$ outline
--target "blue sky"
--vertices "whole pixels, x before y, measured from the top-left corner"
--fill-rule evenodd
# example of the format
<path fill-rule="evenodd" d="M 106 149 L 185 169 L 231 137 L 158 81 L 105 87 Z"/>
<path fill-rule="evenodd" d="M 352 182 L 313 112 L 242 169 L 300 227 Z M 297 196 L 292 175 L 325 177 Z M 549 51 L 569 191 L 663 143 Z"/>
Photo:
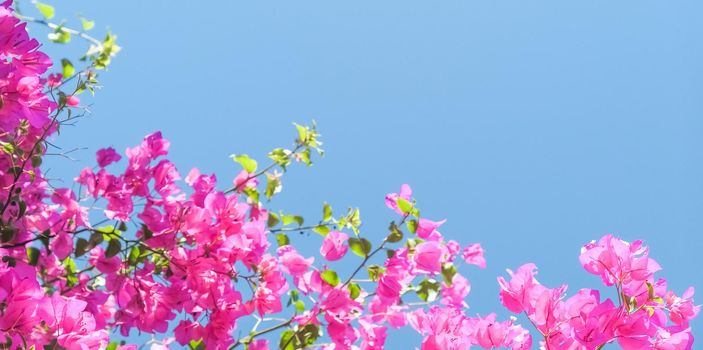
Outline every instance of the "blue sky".
<path fill-rule="evenodd" d="M 361 206 L 366 236 L 378 238 L 394 215 L 384 207 L 383 196 L 406 182 L 412 185 L 425 217 L 448 220 L 441 232 L 463 243 L 481 242 L 487 251 L 488 269 L 463 269 L 473 284 L 470 313 L 504 312 L 498 301 L 495 277 L 528 261 L 539 265 L 541 282 L 549 286 L 568 283 L 571 291 L 601 285 L 597 277 L 587 274 L 577 262 L 580 246 L 607 233 L 645 241 L 664 269 L 661 274 L 678 294 L 691 285 L 703 292 L 700 257 L 703 223 L 703 100 L 701 1 L 356 1 L 350 2 L 308 1 L 79 1 L 58 5 L 58 17 L 72 18 L 78 11 L 115 31 L 124 49 L 102 80 L 104 87 L 93 101 L 92 116 L 65 130 L 58 143 L 67 148 L 86 147 L 72 164 L 60 158 L 49 160 L 53 176 L 69 179 L 92 160 L 93 151 L 109 144 L 119 149 L 138 143 L 145 134 L 161 129 L 172 142 L 171 157 L 184 175 L 194 165 L 228 183 L 239 169 L 227 156 L 242 152 L 261 159 L 273 147 L 288 145 L 294 132 L 291 122 L 318 121 L 328 154 L 309 169 L 295 168 L 284 178 L 284 193 L 270 206 L 316 219 L 325 200 L 336 209 Z M 312 247 L 319 243 L 316 236 L 298 238 L 301 245 Z M 404 348 L 407 337 L 391 337 L 391 348 Z M 693 326 L 696 337 L 703 339 L 703 328 L 698 321 Z"/>

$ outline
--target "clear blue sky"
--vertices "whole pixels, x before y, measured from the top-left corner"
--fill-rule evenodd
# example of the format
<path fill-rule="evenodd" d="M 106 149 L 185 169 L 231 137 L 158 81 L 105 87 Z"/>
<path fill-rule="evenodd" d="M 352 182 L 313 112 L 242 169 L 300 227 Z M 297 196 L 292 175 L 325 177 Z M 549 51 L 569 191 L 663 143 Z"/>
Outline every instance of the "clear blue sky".
<path fill-rule="evenodd" d="M 441 232 L 463 243 L 480 241 L 487 251 L 488 269 L 463 269 L 473 283 L 470 312 L 504 311 L 497 298 L 496 276 L 527 261 L 538 264 L 541 282 L 552 287 L 566 281 L 572 293 L 582 287 L 601 285 L 597 277 L 587 274 L 577 262 L 580 245 L 610 232 L 628 239 L 644 239 L 664 269 L 661 274 L 678 294 L 692 284 L 703 294 L 701 254 L 703 239 L 703 69 L 703 27 L 700 23 L 702 1 L 348 1 L 99 1 L 81 0 L 59 5 L 58 16 L 69 18 L 79 11 L 117 33 L 124 49 L 102 80 L 105 86 L 94 101 L 93 115 L 74 128 L 65 129 L 59 145 L 88 147 L 74 164 L 58 158 L 50 161 L 53 176 L 69 178 L 92 161 L 93 151 L 108 144 L 120 149 L 139 142 L 143 135 L 161 129 L 172 142 L 172 157 L 184 175 L 193 165 L 228 182 L 239 168 L 227 158 L 230 153 L 247 153 L 261 159 L 270 148 L 288 144 L 294 132 L 290 122 L 318 120 L 328 154 L 310 169 L 297 167 L 286 176 L 284 192 L 271 206 L 317 219 L 322 201 L 328 201 L 337 209 L 361 206 L 366 235 L 379 239 L 393 214 L 384 207 L 383 196 L 406 182 L 412 185 L 425 217 L 448 220 Z M 406 348 L 405 337 L 392 337 L 389 348 Z M 695 335 L 703 341 L 703 322 L 694 322 Z M 319 242 L 312 236 L 298 241 L 311 247 Z"/>

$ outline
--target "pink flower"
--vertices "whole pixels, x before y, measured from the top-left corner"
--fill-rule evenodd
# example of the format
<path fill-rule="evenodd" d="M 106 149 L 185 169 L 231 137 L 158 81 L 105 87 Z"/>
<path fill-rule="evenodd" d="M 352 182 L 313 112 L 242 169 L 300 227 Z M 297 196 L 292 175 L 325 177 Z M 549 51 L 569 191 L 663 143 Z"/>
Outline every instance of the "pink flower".
<path fill-rule="evenodd" d="M 507 270 L 512 279 L 508 282 L 502 277 L 498 277 L 498 281 L 501 289 L 500 292 L 500 298 L 503 305 L 511 311 L 515 313 L 522 313 L 530 304 L 530 291 L 533 286 L 538 284 L 534 276 L 536 268 L 534 264 L 529 263 L 522 266 L 515 272 Z"/>
<path fill-rule="evenodd" d="M 269 344 L 268 340 L 255 340 L 248 344 L 247 350 L 269 350 Z"/>
<path fill-rule="evenodd" d="M 400 193 L 391 193 L 385 196 L 385 202 L 387 207 L 393 210 L 400 215 L 405 215 L 398 207 L 397 202 L 398 198 L 401 198 L 411 202 L 412 190 L 409 185 L 403 184 L 400 189 Z"/>
<path fill-rule="evenodd" d="M 55 88 L 61 85 L 63 77 L 61 73 L 53 73 L 49 75 L 47 79 L 47 86 L 51 88 Z"/>
<path fill-rule="evenodd" d="M 685 291 L 682 297 L 678 297 L 672 292 L 667 292 L 665 299 L 666 306 L 670 311 L 669 317 L 673 323 L 680 325 L 687 325 L 688 321 L 696 317 L 700 311 L 700 307 L 693 304 L 694 287 L 691 287 Z"/>
<path fill-rule="evenodd" d="M 471 286 L 468 280 L 459 274 L 455 274 L 452 279 L 451 285 L 443 284 L 441 292 L 442 297 L 441 302 L 442 304 L 450 306 L 459 308 L 467 306 L 465 300 L 471 290 Z"/>
<path fill-rule="evenodd" d="M 427 240 L 436 240 L 434 241 L 441 240 L 442 236 L 436 229 L 440 226 L 446 222 L 446 220 L 443 220 L 435 222 L 427 219 L 421 218 L 418 222 L 417 233 L 418 237 Z"/>
<path fill-rule="evenodd" d="M 112 163 L 117 162 L 121 159 L 121 155 L 116 152 L 114 148 L 109 147 L 107 148 L 102 148 L 96 152 L 96 156 L 97 162 L 100 167 L 105 167 Z"/>
<path fill-rule="evenodd" d="M 73 95 L 70 95 L 66 97 L 66 105 L 70 106 L 71 107 L 76 107 L 80 104 L 80 100 L 77 96 Z"/>
<path fill-rule="evenodd" d="M 419 244 L 416 246 L 413 256 L 413 261 L 415 264 L 417 269 L 422 272 L 431 274 L 438 273 L 441 271 L 442 258 L 443 250 L 438 242 L 431 241 Z"/>
<path fill-rule="evenodd" d="M 462 258 L 466 263 L 475 265 L 485 269 L 486 265 L 486 261 L 484 257 L 484 251 L 480 244 L 476 243 L 477 244 L 472 244 L 464 248 L 462 252 Z"/>
<path fill-rule="evenodd" d="M 92 250 L 89 261 L 92 265 L 96 267 L 99 271 L 103 273 L 110 274 L 117 272 L 121 268 L 122 264 L 122 259 L 118 256 L 113 256 L 109 258 L 106 257 L 103 248 L 97 247 Z"/>
<path fill-rule="evenodd" d="M 313 257 L 306 259 L 302 256 L 290 245 L 286 245 L 278 248 L 278 252 L 279 260 L 282 265 L 282 271 L 292 276 L 300 276 L 304 274 L 308 270 L 309 266 L 313 263 L 314 259 Z"/>
<path fill-rule="evenodd" d="M 330 261 L 335 261 L 340 259 L 346 254 L 348 250 L 348 246 L 346 243 L 349 238 L 347 234 L 337 231 L 331 231 L 324 239 L 320 248 L 320 254 L 326 259 Z"/>
<path fill-rule="evenodd" d="M 360 330 L 362 341 L 360 348 L 360 350 L 383 350 L 385 341 L 387 334 L 387 328 L 381 325 L 377 325 L 362 318 L 363 319 L 359 319 Z"/>

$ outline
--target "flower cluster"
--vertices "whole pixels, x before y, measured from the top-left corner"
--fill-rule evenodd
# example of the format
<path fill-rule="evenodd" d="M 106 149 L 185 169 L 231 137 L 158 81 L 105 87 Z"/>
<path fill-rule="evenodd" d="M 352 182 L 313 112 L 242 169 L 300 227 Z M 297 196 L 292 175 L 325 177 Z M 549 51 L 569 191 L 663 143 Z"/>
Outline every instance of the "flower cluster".
<path fill-rule="evenodd" d="M 662 279 L 655 280 L 654 275 L 660 268 L 656 261 L 648 257 L 648 251 L 639 240 L 631 244 L 608 234 L 597 242 L 592 242 L 584 246 L 580 258 L 581 263 L 588 272 L 599 275 L 606 286 L 614 286 L 619 300 L 602 299 L 599 290 L 583 289 L 565 300 L 566 286 L 548 288 L 540 284 L 535 277 L 537 267 L 533 264 L 523 265 L 514 272 L 509 270 L 510 280 L 499 278 L 501 300 L 505 307 L 516 313 L 525 313 L 543 337 L 542 346 L 548 349 L 598 349 L 607 343 L 615 341 L 624 349 L 691 349 L 693 339 L 688 322 L 698 314 L 700 308 L 692 303 L 693 288 L 686 291 L 682 297 L 678 297 L 671 291 L 667 291 L 666 281 Z"/>
<path fill-rule="evenodd" d="M 175 343 L 195 349 L 234 349 L 265 350 L 275 347 L 272 335 L 278 335 L 278 348 L 288 350 L 314 346 L 329 350 L 377 350 L 386 348 L 386 340 L 396 328 L 408 327 L 418 332 L 423 350 L 448 350 L 469 348 L 526 350 L 532 348 L 533 336 L 512 317 L 501 322 L 495 315 L 467 316 L 470 281 L 458 271 L 465 265 L 486 268 L 482 245 L 448 239 L 439 231 L 446 220 L 431 220 L 421 215 L 409 185 L 385 197 L 386 205 L 397 214 L 382 237 L 363 236 L 358 208 L 335 218 L 330 205 L 323 205 L 323 217 L 315 225 L 305 226 L 303 217 L 265 209 L 259 198 L 261 193 L 269 199 L 281 190 L 281 175 L 293 161 L 311 165 L 311 150 L 320 151 L 319 135 L 314 128 L 297 125 L 298 136 L 293 149 L 276 148 L 268 156 L 274 163 L 258 172 L 258 163 L 244 154 L 232 156 L 244 169 L 223 189 L 218 189 L 218 177 L 192 169 L 184 175 L 167 158 L 170 144 L 159 131 L 146 136 L 140 144 L 121 153 L 110 147 L 96 151 L 96 166 L 82 169 L 72 188 L 49 188 L 40 167 L 48 139 L 59 129 L 58 114 L 78 104 L 70 95 L 55 103 L 45 94 L 63 83 L 56 73 L 43 78 L 52 64 L 13 13 L 10 1 L 0 4 L 0 139 L 3 149 L 0 158 L 0 349 L 91 349 L 136 350 L 138 346 L 121 343 L 118 338 L 145 332 L 161 339 L 150 341 L 151 350 L 167 350 Z M 501 301 L 511 312 L 525 314 L 540 335 L 539 341 L 544 349 L 597 349 L 614 342 L 627 349 L 691 350 L 693 342 L 689 323 L 698 313 L 692 289 L 679 296 L 666 289 L 666 282 L 653 276 L 660 268 L 640 241 L 629 243 L 608 235 L 584 247 L 580 259 L 585 269 L 616 290 L 618 300 L 602 299 L 598 290 L 585 289 L 564 300 L 566 286 L 550 289 L 535 280 L 536 266 L 528 263 L 510 274 L 510 279 L 498 278 Z M 319 257 L 306 256 L 292 243 L 287 231 L 319 233 Z M 340 261 L 353 268 L 343 273 L 334 270 L 331 264 Z"/>

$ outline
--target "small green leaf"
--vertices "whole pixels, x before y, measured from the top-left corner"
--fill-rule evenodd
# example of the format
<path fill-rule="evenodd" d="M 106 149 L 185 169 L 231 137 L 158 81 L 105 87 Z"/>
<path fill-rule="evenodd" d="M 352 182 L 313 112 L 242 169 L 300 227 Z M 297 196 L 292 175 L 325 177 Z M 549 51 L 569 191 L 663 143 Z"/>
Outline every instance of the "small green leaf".
<path fill-rule="evenodd" d="M 58 27 L 53 33 L 49 33 L 48 35 L 48 39 L 52 41 L 52 42 L 64 44 L 69 43 L 71 40 L 71 34 L 67 31 L 62 28 L 63 27 Z"/>
<path fill-rule="evenodd" d="M 332 207 L 327 203 L 324 203 L 323 208 L 323 219 L 321 219 L 325 222 L 329 221 L 332 219 L 333 215 Z"/>
<path fill-rule="evenodd" d="M 15 237 L 18 231 L 17 228 L 10 226 L 4 226 L 0 231 L 0 242 L 5 243 L 12 241 Z"/>
<path fill-rule="evenodd" d="M 367 267 L 367 270 L 369 278 L 369 279 L 375 282 L 379 280 L 381 274 L 385 272 L 384 268 L 378 265 L 371 265 Z"/>
<path fill-rule="evenodd" d="M 35 6 L 46 19 L 52 19 L 55 15 L 55 9 L 53 6 L 43 3 L 39 2 L 35 2 Z"/>
<path fill-rule="evenodd" d="M 37 265 L 40 254 L 40 250 L 34 247 L 28 247 L 27 250 L 28 263 L 33 266 Z"/>
<path fill-rule="evenodd" d="M 110 342 L 106 348 L 106 350 L 116 350 L 119 345 L 119 343 L 112 341 L 114 342 Z"/>
<path fill-rule="evenodd" d="M 396 200 L 398 207 L 401 211 L 401 212 L 405 214 L 409 214 L 412 210 L 413 206 L 413 204 L 404 198 L 398 197 Z"/>
<path fill-rule="evenodd" d="M 332 286 L 337 286 L 340 282 L 340 280 L 336 272 L 333 270 L 328 269 L 328 270 L 323 271 L 321 274 L 321 278 L 326 282 Z"/>
<path fill-rule="evenodd" d="M 367 239 L 363 238 L 350 238 L 348 242 L 350 249 L 357 255 L 361 257 L 367 257 L 372 247 L 371 243 Z"/>
<path fill-rule="evenodd" d="M 257 167 L 257 162 L 249 157 L 247 154 L 242 154 L 238 155 L 233 155 L 231 156 L 234 161 L 239 163 L 243 168 L 243 169 L 249 173 L 253 173 L 256 171 Z"/>
<path fill-rule="evenodd" d="M 256 188 L 250 187 L 248 187 L 243 190 L 243 191 L 247 196 L 249 199 L 255 203 L 258 203 L 259 201 L 260 196 L 258 191 Z"/>
<path fill-rule="evenodd" d="M 274 161 L 278 165 L 285 170 L 287 165 L 289 165 L 291 161 L 290 157 L 291 151 L 286 149 L 278 148 L 271 151 L 267 156 Z"/>
<path fill-rule="evenodd" d="M 192 350 L 205 350 L 206 348 L 205 344 L 202 339 L 196 340 L 198 341 L 192 340 L 189 343 L 189 348 Z"/>
<path fill-rule="evenodd" d="M 430 302 L 434 301 L 437 297 L 439 293 L 440 287 L 440 283 L 432 279 L 425 279 L 420 283 L 419 288 L 416 292 L 417 294 L 423 301 Z"/>
<path fill-rule="evenodd" d="M 295 350 L 296 348 L 295 344 L 296 340 L 294 338 L 295 334 L 296 333 L 292 330 L 289 329 L 281 333 L 279 343 L 279 349 L 282 350 Z"/>
<path fill-rule="evenodd" d="M 128 258 L 128 261 L 131 266 L 135 266 L 137 265 L 140 254 L 140 249 L 136 246 L 135 246 L 131 248 Z"/>
<path fill-rule="evenodd" d="M 280 221 L 280 220 L 277 214 L 270 212 L 267 220 L 267 226 L 270 228 L 275 227 Z"/>
<path fill-rule="evenodd" d="M 276 239 L 279 247 L 289 245 L 290 241 L 288 236 L 287 235 L 283 233 L 280 233 L 276 235 Z"/>
<path fill-rule="evenodd" d="M 4 143 L 3 146 L 3 150 L 6 154 L 11 155 L 13 155 L 15 148 L 13 144 L 11 143 Z"/>
<path fill-rule="evenodd" d="M 275 194 L 280 192 L 282 188 L 282 184 L 280 178 L 280 177 L 270 174 L 266 173 L 267 183 L 265 191 L 265 194 L 266 198 L 270 200 Z"/>
<path fill-rule="evenodd" d="M 119 239 L 111 239 L 108 244 L 108 248 L 105 252 L 105 256 L 108 258 L 112 257 L 118 254 L 121 250 L 121 243 Z"/>
<path fill-rule="evenodd" d="M 79 257 L 83 255 L 89 250 L 90 243 L 87 239 L 79 238 L 76 242 L 75 253 L 75 257 Z"/>
<path fill-rule="evenodd" d="M 408 229 L 411 233 L 416 233 L 418 225 L 418 221 L 413 219 L 406 222 L 406 225 Z"/>
<path fill-rule="evenodd" d="M 308 136 L 309 128 L 305 126 L 300 125 L 296 123 L 294 123 L 295 126 L 298 132 L 298 137 L 297 142 L 302 145 L 303 145 L 307 144 L 308 140 Z"/>
<path fill-rule="evenodd" d="M 84 31 L 88 31 L 94 28 L 95 24 L 96 23 L 85 18 L 86 17 L 81 17 L 81 19 L 82 27 Z"/>
<path fill-rule="evenodd" d="M 403 233 L 397 226 L 395 222 L 391 222 L 389 226 L 389 229 L 390 233 L 387 237 L 387 241 L 393 243 L 400 242 L 403 238 Z"/>
<path fill-rule="evenodd" d="M 298 313 L 301 313 L 305 311 L 305 304 L 302 300 L 298 300 L 294 302 L 295 308 Z"/>
<path fill-rule="evenodd" d="M 350 298 L 353 300 L 359 297 L 361 290 L 360 286 L 356 283 L 351 283 L 348 285 L 348 289 L 350 293 Z"/>
<path fill-rule="evenodd" d="M 291 224 L 295 222 L 298 226 L 302 226 L 304 223 L 304 219 L 302 216 L 292 215 L 283 215 L 281 218 L 282 222 L 284 226 L 287 225 Z"/>
<path fill-rule="evenodd" d="M 456 267 L 453 264 L 449 263 L 443 265 L 442 268 L 442 274 L 444 278 L 444 281 L 447 286 L 451 286 L 453 279 L 454 276 L 456 275 L 457 271 Z"/>
<path fill-rule="evenodd" d="M 328 226 L 324 225 L 318 225 L 312 228 L 313 232 L 315 232 L 319 234 L 324 237 L 326 237 L 331 230 Z"/>
<path fill-rule="evenodd" d="M 75 69 L 73 65 L 69 59 L 63 58 L 62 60 L 61 58 L 62 70 L 62 74 L 64 78 L 72 77 L 75 73 Z"/>

